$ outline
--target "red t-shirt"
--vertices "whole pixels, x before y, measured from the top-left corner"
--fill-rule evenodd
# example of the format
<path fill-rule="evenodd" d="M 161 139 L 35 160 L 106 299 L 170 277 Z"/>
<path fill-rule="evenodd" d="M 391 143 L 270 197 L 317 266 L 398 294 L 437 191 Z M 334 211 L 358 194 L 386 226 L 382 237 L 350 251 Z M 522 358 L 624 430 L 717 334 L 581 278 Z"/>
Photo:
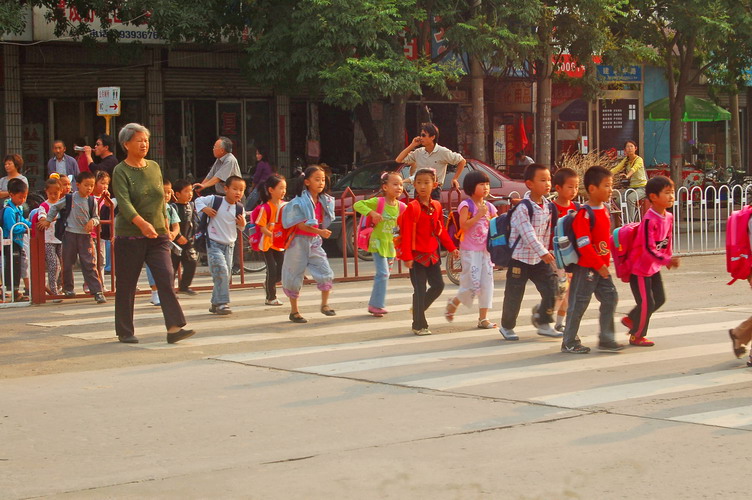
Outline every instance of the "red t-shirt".
<path fill-rule="evenodd" d="M 561 218 L 565 216 L 571 210 L 576 210 L 576 206 L 574 202 L 570 200 L 569 205 L 567 206 L 562 206 L 557 202 L 559 201 L 554 201 L 554 205 L 555 204 L 558 211 L 558 218 Z"/>
<path fill-rule="evenodd" d="M 591 232 L 590 225 L 590 220 L 587 210 L 580 210 L 575 217 L 572 223 L 572 228 L 575 235 L 577 248 L 580 254 L 578 265 L 595 269 L 599 269 L 610 264 L 610 250 L 609 246 L 610 228 L 610 211 L 605 207 L 592 209 L 595 216 L 595 223 Z"/>
<path fill-rule="evenodd" d="M 442 208 L 439 202 L 432 200 L 431 213 L 416 200 L 412 200 L 401 216 L 400 229 L 402 244 L 401 260 L 406 261 L 415 260 L 415 253 L 428 254 L 435 254 L 440 242 L 450 252 L 456 249 L 444 226 Z M 417 222 L 414 214 L 418 213 Z M 413 229 L 415 233 L 413 238 Z"/>

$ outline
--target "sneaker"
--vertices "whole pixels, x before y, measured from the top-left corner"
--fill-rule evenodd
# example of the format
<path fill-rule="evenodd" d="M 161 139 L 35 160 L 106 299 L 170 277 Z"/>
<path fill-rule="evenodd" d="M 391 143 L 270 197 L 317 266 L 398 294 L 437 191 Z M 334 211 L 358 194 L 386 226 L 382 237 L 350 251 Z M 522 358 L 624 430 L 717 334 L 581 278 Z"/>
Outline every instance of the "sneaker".
<path fill-rule="evenodd" d="M 219 315 L 228 315 L 232 314 L 232 311 L 228 304 L 222 304 L 215 307 L 215 311 L 214 312 Z"/>
<path fill-rule="evenodd" d="M 566 346 L 562 345 L 561 350 L 562 353 L 582 354 L 586 354 L 590 352 L 590 348 L 582 345 L 583 344 L 576 344 L 572 346 Z"/>
<path fill-rule="evenodd" d="M 502 326 L 502 327 L 499 328 L 499 331 L 505 340 L 511 341 L 515 341 L 519 340 L 519 338 L 516 334 L 513 329 L 507 329 Z"/>
<path fill-rule="evenodd" d="M 598 350 L 605 352 L 617 352 L 622 350 L 626 347 L 624 345 L 613 340 L 608 341 L 600 341 L 598 345 Z"/>
<path fill-rule="evenodd" d="M 75 297 L 76 295 L 77 294 L 73 291 L 64 291 L 63 294 L 67 297 Z"/>
<path fill-rule="evenodd" d="M 538 335 L 550 337 L 559 338 L 563 337 L 563 332 L 557 331 L 556 329 L 552 328 L 550 324 L 544 324 L 539 326 L 537 331 Z"/>
<path fill-rule="evenodd" d="M 94 296 L 97 304 L 102 304 L 107 302 L 107 300 L 102 292 L 96 292 Z"/>
<path fill-rule="evenodd" d="M 151 295 L 150 303 L 155 306 L 159 306 L 160 305 L 160 301 L 159 296 L 157 291 L 153 291 L 152 290 Z"/>
<path fill-rule="evenodd" d="M 540 305 L 536 304 L 532 309 L 531 322 L 532 325 L 537 328 L 542 325 L 538 322 L 539 315 L 538 313 Z"/>
<path fill-rule="evenodd" d="M 565 325 L 561 323 L 559 323 L 554 326 L 554 328 L 555 330 L 562 333 L 562 335 L 565 330 Z"/>
<path fill-rule="evenodd" d="M 198 295 L 198 292 L 190 288 L 186 288 L 188 289 L 182 289 L 178 290 L 178 293 L 187 295 L 192 296 Z"/>
<path fill-rule="evenodd" d="M 239 275 L 240 273 L 240 268 L 238 267 L 233 267 L 231 272 L 233 276 L 234 275 Z"/>
<path fill-rule="evenodd" d="M 374 316 L 377 317 L 382 317 L 389 312 L 386 309 L 374 307 L 369 305 L 368 308 L 368 312 Z"/>
<path fill-rule="evenodd" d="M 212 303 L 209 309 L 209 312 L 215 314 L 218 307 L 213 304 Z"/>
<path fill-rule="evenodd" d="M 280 306 L 284 304 L 276 298 L 274 299 L 265 301 L 265 305 L 274 306 Z"/>
<path fill-rule="evenodd" d="M 633 322 L 629 316 L 625 316 L 621 318 L 621 322 L 623 326 L 624 326 L 629 330 L 631 331 L 633 327 Z"/>
<path fill-rule="evenodd" d="M 654 346 L 654 342 L 647 339 L 648 338 L 642 337 L 636 337 L 632 334 L 629 341 L 630 345 L 640 346 L 647 347 Z"/>
<path fill-rule="evenodd" d="M 427 328 L 422 328 L 424 329 L 415 330 L 417 329 L 412 329 L 412 333 L 416 335 L 421 336 L 431 335 L 433 333 Z"/>

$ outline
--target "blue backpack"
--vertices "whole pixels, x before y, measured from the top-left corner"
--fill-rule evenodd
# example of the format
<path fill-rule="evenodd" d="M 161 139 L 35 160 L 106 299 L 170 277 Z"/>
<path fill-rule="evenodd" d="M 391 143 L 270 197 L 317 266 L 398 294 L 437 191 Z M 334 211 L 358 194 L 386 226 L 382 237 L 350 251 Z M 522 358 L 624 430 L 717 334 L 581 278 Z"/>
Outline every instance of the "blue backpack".
<path fill-rule="evenodd" d="M 487 248 L 491 256 L 492 263 L 497 266 L 508 267 L 512 257 L 513 253 L 521 238 L 519 235 L 514 242 L 510 242 L 511 230 L 511 221 L 512 215 L 518 206 L 524 203 L 527 208 L 531 222 L 533 217 L 533 203 L 530 199 L 525 198 L 505 213 L 492 218 L 490 222 Z M 552 215 L 552 226 L 555 227 L 558 211 L 550 200 L 550 211 Z"/>
<path fill-rule="evenodd" d="M 572 226 L 573 220 L 580 210 L 586 210 L 589 216 L 591 232 L 595 224 L 595 217 L 592 208 L 588 205 L 580 205 L 576 204 L 576 210 L 569 210 L 569 212 L 558 220 L 555 226 L 553 240 L 553 249 L 557 267 L 568 272 L 572 272 L 572 266 L 578 262 L 580 254 L 577 248 L 575 235 Z"/>

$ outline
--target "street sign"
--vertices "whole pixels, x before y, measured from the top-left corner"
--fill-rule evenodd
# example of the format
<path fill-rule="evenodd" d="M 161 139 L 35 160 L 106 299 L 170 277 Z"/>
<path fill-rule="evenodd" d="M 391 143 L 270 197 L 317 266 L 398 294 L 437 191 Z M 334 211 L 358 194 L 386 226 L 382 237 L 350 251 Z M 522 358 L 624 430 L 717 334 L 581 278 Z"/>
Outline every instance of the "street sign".
<path fill-rule="evenodd" d="M 119 116 L 121 112 L 120 91 L 120 87 L 100 87 L 98 90 L 98 101 L 97 116 Z"/>

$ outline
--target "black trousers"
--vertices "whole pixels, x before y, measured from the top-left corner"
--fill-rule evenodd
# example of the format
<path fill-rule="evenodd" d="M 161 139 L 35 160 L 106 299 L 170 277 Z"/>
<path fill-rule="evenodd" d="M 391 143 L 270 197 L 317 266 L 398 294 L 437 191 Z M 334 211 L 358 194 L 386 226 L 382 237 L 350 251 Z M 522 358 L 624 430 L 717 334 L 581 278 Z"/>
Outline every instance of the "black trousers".
<path fill-rule="evenodd" d="M 195 249 L 189 244 L 185 246 L 181 246 L 182 250 L 181 256 L 171 252 L 171 256 L 173 271 L 176 275 L 179 266 L 182 266 L 182 271 L 179 284 L 179 290 L 184 291 L 189 288 L 194 278 L 197 267 L 198 255 Z"/>
<path fill-rule="evenodd" d="M 412 269 L 410 269 L 410 278 L 414 289 L 413 298 L 413 312 L 412 329 L 417 330 L 428 328 L 428 324 L 424 313 L 438 297 L 442 294 L 444 287 L 444 283 L 441 271 L 440 260 L 435 263 L 427 266 L 414 262 Z M 428 290 L 426 287 L 427 283 L 429 286 Z"/>
<path fill-rule="evenodd" d="M 646 277 L 630 275 L 630 286 L 637 305 L 631 310 L 628 316 L 632 321 L 633 326 L 629 333 L 637 337 L 646 337 L 650 319 L 653 313 L 665 303 L 665 293 L 660 272 L 658 272 L 652 276 Z"/>
<path fill-rule="evenodd" d="M 173 287 L 173 280 L 174 274 L 170 254 L 170 241 L 167 235 L 159 235 L 156 239 L 117 237 L 114 242 L 115 273 L 116 283 L 115 316 L 115 329 L 118 337 L 125 338 L 134 335 L 134 326 L 133 322 L 135 295 L 138 279 L 145 263 L 149 266 L 156 284 L 166 328 L 186 326 L 186 321 L 182 310 Z"/>
<path fill-rule="evenodd" d="M 539 309 L 539 324 L 551 323 L 557 288 L 556 275 L 551 265 L 541 261 L 537 264 L 531 265 L 512 259 L 507 271 L 501 323 L 505 329 L 513 329 L 516 324 L 528 280 L 533 282 L 541 296 L 541 301 Z"/>
<path fill-rule="evenodd" d="M 276 299 L 276 284 L 281 281 L 282 268 L 284 257 L 284 252 L 276 250 L 270 248 L 269 250 L 263 253 L 264 258 L 266 265 L 266 279 L 265 283 L 266 295 L 266 300 L 268 301 Z"/>
<path fill-rule="evenodd" d="M 18 293 L 18 289 L 20 284 L 21 270 L 21 253 L 24 251 L 22 246 L 14 242 L 10 246 L 6 246 L 3 253 L 4 261 L 4 278 L 6 287 L 12 283 L 13 293 Z M 11 271 L 11 263 L 13 268 Z M 0 289 L 0 293 L 2 293 L 2 289 Z"/>

